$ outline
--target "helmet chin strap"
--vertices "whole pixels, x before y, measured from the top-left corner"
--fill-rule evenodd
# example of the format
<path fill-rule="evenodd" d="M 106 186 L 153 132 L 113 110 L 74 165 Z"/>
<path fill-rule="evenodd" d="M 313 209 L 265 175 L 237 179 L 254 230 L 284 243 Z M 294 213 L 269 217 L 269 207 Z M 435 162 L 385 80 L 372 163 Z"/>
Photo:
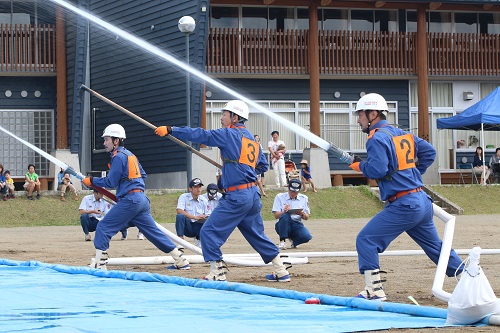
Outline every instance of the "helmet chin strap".
<path fill-rule="evenodd" d="M 366 117 L 368 120 L 368 125 L 366 129 L 361 131 L 367 134 L 371 133 L 370 132 L 370 130 L 371 122 L 376 119 L 379 115 L 379 113 L 377 113 L 377 116 L 371 120 L 369 118 L 369 114 L 374 110 L 365 110 Z"/>

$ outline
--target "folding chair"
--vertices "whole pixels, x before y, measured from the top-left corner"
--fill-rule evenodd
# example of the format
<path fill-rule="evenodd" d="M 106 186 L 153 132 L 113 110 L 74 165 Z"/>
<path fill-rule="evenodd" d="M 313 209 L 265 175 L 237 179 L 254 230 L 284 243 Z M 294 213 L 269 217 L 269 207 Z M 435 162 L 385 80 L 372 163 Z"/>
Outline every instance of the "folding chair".
<path fill-rule="evenodd" d="M 475 184 L 480 184 L 480 180 L 482 176 L 483 171 L 478 171 L 474 170 L 474 168 L 473 163 L 470 163 L 471 172 L 472 180 L 471 184 L 477 183 Z M 479 175 L 479 179 L 478 177 Z"/>
<path fill-rule="evenodd" d="M 471 184 L 473 181 L 472 175 L 474 174 L 471 169 L 471 163 L 461 163 L 459 166 L 459 171 L 460 175 L 459 184 L 465 184 L 469 177 L 471 178 Z"/>

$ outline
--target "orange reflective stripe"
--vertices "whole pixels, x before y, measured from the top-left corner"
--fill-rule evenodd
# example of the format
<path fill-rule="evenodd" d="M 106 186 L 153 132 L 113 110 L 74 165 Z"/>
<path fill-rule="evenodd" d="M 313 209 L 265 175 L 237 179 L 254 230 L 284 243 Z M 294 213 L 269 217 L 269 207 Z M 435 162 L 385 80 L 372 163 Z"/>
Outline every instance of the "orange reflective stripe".
<path fill-rule="evenodd" d="M 375 128 L 377 129 L 374 129 L 369 132 L 368 139 L 371 139 L 375 133 L 379 128 Z"/>
<path fill-rule="evenodd" d="M 398 164 L 398 170 L 403 170 L 416 167 L 415 160 L 414 155 L 415 157 L 415 147 L 414 138 L 412 134 L 404 134 L 406 135 L 396 136 L 392 137 L 395 147 Z"/>
<path fill-rule="evenodd" d="M 128 166 L 128 178 L 131 179 L 137 178 L 141 178 L 141 175 L 139 165 L 136 156 L 132 155 L 131 156 L 127 156 Z"/>
<path fill-rule="evenodd" d="M 250 166 L 255 169 L 255 168 L 260 151 L 260 145 L 256 142 L 245 137 L 242 137 L 242 143 L 240 156 L 239 161 L 239 163 L 245 164 Z"/>

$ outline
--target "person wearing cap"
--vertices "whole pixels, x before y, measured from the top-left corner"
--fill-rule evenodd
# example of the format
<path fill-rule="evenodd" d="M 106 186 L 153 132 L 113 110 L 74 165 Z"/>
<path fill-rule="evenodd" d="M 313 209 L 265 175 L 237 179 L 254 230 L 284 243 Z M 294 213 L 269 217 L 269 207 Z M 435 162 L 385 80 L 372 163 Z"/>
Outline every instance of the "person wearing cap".
<path fill-rule="evenodd" d="M 181 238 L 188 237 L 195 237 L 195 246 L 201 247 L 200 236 L 200 231 L 204 223 L 210 214 L 211 212 L 208 201 L 203 195 L 201 195 L 203 184 L 200 178 L 193 178 L 188 185 L 188 192 L 181 195 L 178 200 L 176 211 L 177 213 L 175 226 L 177 235 Z"/>
<path fill-rule="evenodd" d="M 231 100 L 222 109 L 221 122 L 222 128 L 211 130 L 201 128 L 161 126 L 156 129 L 155 134 L 162 136 L 169 134 L 177 138 L 219 148 L 223 163 L 222 167 L 221 184 L 224 190 L 225 194 L 202 227 L 200 235 L 204 260 L 210 262 L 210 271 L 205 280 L 226 281 L 227 267 L 222 259 L 221 247 L 237 227 L 247 241 L 260 255 L 264 263 L 272 263 L 274 272 L 265 276 L 266 280 L 276 282 L 290 282 L 290 276 L 283 263 L 278 248 L 264 233 L 264 225 L 261 214 L 262 204 L 260 200 L 261 196 L 256 184 L 257 174 L 268 170 L 267 160 L 259 145 L 245 125 L 249 117 L 249 109 L 247 104 L 239 100 Z"/>
<path fill-rule="evenodd" d="M 222 194 L 218 192 L 218 187 L 216 184 L 212 183 L 207 186 L 207 191 L 205 194 L 201 195 L 206 198 L 208 201 L 209 210 L 212 211 L 216 208 L 221 198 L 222 198 Z"/>
<path fill-rule="evenodd" d="M 111 158 L 109 171 L 106 177 L 86 177 L 81 182 L 89 188 L 93 185 L 108 188 L 116 188 L 116 197 L 117 203 L 103 218 L 97 225 L 94 241 L 96 251 L 95 262 L 91 263 L 90 267 L 105 270 L 108 257 L 108 250 L 111 237 L 124 228 L 132 224 L 136 226 L 143 235 L 160 250 L 171 255 L 175 263 L 166 268 L 171 269 L 179 269 L 186 270 L 191 268 L 189 262 L 183 257 L 183 253 L 178 250 L 173 242 L 159 228 L 150 213 L 150 201 L 144 193 L 145 185 L 144 180 L 147 176 L 136 156 L 122 145 L 126 137 L 124 128 L 118 124 L 111 124 L 105 128 L 102 136 L 104 140 L 103 145 L 106 152 L 110 153 Z"/>
<path fill-rule="evenodd" d="M 307 192 L 306 183 L 307 182 L 309 182 L 314 193 L 318 191 L 315 188 L 314 183 L 312 179 L 311 170 L 309 166 L 308 165 L 308 161 L 304 159 L 300 162 L 301 166 L 301 178 L 302 182 L 303 192 Z"/>
<path fill-rule="evenodd" d="M 357 122 L 363 132 L 369 135 L 366 143 L 367 159 L 362 161 L 356 154 L 350 168 L 362 173 L 367 178 L 377 180 L 382 201 L 387 201 L 387 205 L 365 225 L 356 238 L 359 272 L 365 276 L 365 288 L 359 293 L 358 297 L 370 300 L 387 300 L 380 274 L 379 253 L 383 253 L 394 239 L 405 232 L 419 245 L 433 262 L 437 264 L 440 256 L 442 244 L 433 221 L 433 208 L 432 200 L 422 189 L 423 184 L 422 176 L 435 159 L 436 151 L 431 144 L 411 133 L 390 125 L 387 121 L 384 112 L 389 112 L 386 100 L 379 94 L 372 93 L 362 96 L 356 106 Z M 449 258 L 446 274 L 450 277 L 462 271 L 460 267 L 462 261 L 453 249 Z M 419 276 L 417 270 L 415 277 Z"/>
<path fill-rule="evenodd" d="M 310 215 L 310 210 L 307 196 L 299 193 L 301 189 L 301 183 L 298 179 L 289 180 L 288 191 L 284 193 L 278 193 L 275 198 L 272 209 L 273 216 L 278 220 L 275 225 L 275 229 L 280 238 L 279 249 L 283 250 L 287 250 L 287 240 L 291 241 L 291 247 L 295 248 L 301 244 L 311 241 L 312 237 L 309 231 L 304 225 L 302 220 L 308 220 Z"/>

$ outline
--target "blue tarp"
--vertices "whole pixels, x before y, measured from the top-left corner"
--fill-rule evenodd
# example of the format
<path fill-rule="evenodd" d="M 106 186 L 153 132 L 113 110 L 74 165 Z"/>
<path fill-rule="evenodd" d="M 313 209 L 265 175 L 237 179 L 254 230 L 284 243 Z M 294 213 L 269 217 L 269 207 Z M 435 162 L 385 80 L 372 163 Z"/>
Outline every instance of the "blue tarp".
<path fill-rule="evenodd" d="M 0 259 L 0 332 L 145 332 L 149 333 L 174 331 L 191 332 L 257 332 L 261 333 L 282 331 L 293 332 L 351 332 L 395 328 L 445 327 L 446 309 L 391 303 L 372 302 L 356 298 L 321 295 L 235 283 L 213 282 L 154 274 L 119 271 L 103 271 L 82 267 L 47 264 L 36 261 L 22 262 Z M 305 304 L 304 300 L 313 296 L 321 299 L 321 305 Z"/>
<path fill-rule="evenodd" d="M 477 131 L 481 129 L 481 124 L 483 124 L 483 129 L 486 131 L 500 131 L 500 87 L 497 87 L 496 89 L 483 99 L 465 110 L 461 113 L 448 118 L 442 118 L 437 120 L 437 129 L 444 129 L 473 130 Z"/>

